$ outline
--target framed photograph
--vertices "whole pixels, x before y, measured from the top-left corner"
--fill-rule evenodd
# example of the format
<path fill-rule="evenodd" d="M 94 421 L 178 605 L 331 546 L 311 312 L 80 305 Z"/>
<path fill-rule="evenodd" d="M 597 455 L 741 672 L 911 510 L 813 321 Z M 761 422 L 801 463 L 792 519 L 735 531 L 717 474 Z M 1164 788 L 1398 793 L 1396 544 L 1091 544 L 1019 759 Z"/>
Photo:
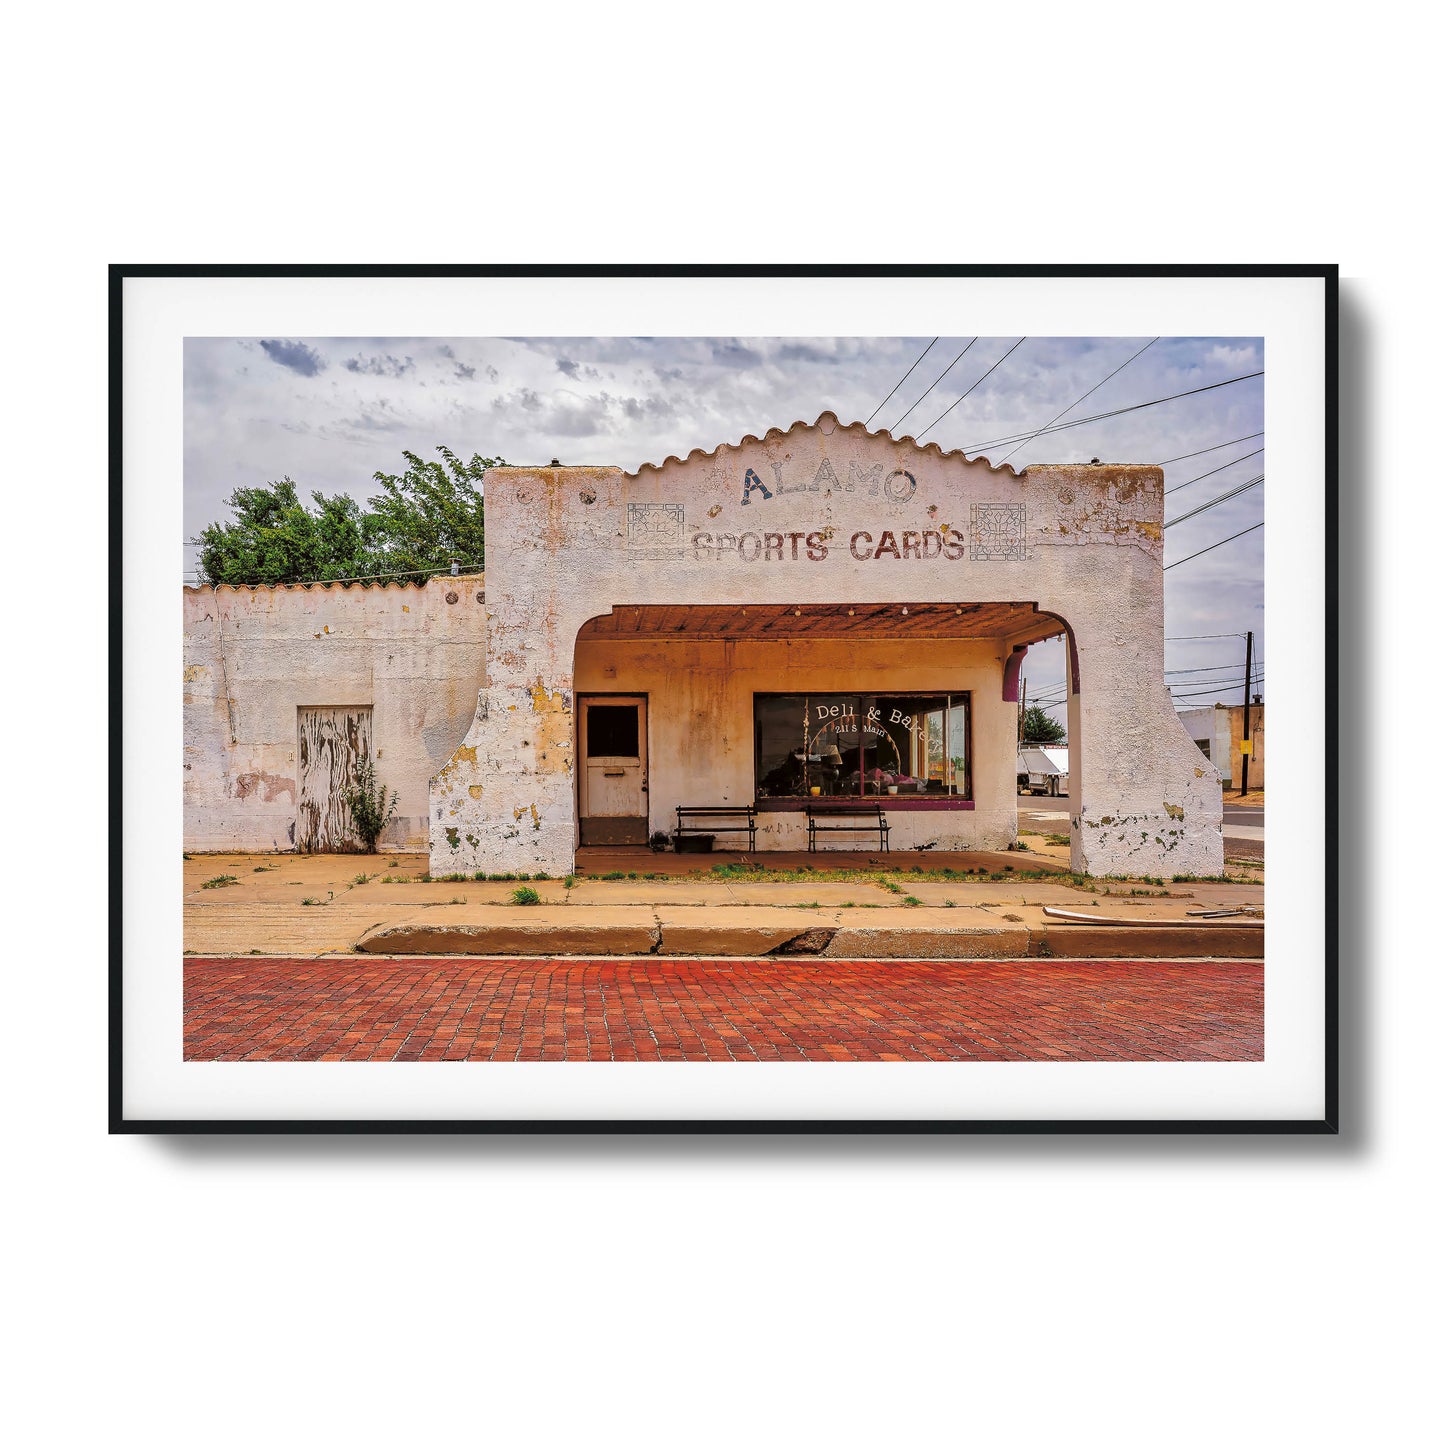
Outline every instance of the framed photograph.
<path fill-rule="evenodd" d="M 1336 267 L 119 267 L 111 268 L 112 1132 L 1335 1132 L 1337 1124 L 1336 734 Z"/>

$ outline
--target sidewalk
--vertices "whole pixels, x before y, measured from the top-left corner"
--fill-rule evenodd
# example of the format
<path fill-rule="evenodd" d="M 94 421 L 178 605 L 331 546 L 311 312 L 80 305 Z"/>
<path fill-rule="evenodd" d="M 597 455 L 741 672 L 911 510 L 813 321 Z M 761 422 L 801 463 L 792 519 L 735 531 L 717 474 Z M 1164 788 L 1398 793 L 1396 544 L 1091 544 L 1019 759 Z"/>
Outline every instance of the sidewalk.
<path fill-rule="evenodd" d="M 426 855 L 201 854 L 183 861 L 184 949 L 189 955 L 319 957 L 363 953 L 393 956 L 467 954 L 497 957 L 613 956 L 818 957 L 834 959 L 1187 958 L 1262 958 L 1263 874 L 1259 867 L 1231 867 L 1229 882 L 1077 879 L 1067 872 L 1068 849 L 1027 835 L 1028 851 L 960 854 L 653 854 L 644 849 L 586 850 L 572 879 L 428 879 Z M 1189 910 L 1235 906 L 1250 910 L 1236 919 L 1190 919 Z M 1119 922 L 1080 924 L 1048 917 L 1046 907 Z M 518 889 L 535 891 L 537 903 L 516 902 Z"/>

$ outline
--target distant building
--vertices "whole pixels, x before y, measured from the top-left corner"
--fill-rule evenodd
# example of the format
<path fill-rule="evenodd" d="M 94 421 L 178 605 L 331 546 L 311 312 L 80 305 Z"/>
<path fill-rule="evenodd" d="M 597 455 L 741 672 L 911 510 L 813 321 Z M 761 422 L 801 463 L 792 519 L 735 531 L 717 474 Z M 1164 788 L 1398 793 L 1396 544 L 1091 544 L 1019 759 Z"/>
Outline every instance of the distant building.
<path fill-rule="evenodd" d="M 1223 778 L 1225 787 L 1239 788 L 1241 778 L 1241 745 L 1244 739 L 1244 705 L 1219 703 L 1209 707 L 1199 707 L 1181 710 L 1178 715 L 1186 730 Z M 1264 704 L 1250 706 L 1250 739 L 1252 746 L 1248 774 L 1250 789 L 1264 788 Z"/>

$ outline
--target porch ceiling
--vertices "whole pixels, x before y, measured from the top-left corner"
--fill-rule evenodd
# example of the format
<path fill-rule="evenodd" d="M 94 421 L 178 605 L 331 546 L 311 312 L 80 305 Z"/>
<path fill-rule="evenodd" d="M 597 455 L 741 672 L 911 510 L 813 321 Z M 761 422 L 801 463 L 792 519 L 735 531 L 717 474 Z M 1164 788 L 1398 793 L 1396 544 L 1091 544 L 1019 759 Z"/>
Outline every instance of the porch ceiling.
<path fill-rule="evenodd" d="M 739 639 L 760 640 L 846 637 L 861 640 L 895 641 L 914 638 L 999 639 L 1013 644 L 1037 641 L 1062 633 L 1064 625 L 1055 615 L 1040 612 L 1032 603 L 940 604 L 942 603 L 761 604 L 757 605 L 623 606 L 588 621 L 580 630 L 578 638 L 675 638 L 693 640 Z"/>

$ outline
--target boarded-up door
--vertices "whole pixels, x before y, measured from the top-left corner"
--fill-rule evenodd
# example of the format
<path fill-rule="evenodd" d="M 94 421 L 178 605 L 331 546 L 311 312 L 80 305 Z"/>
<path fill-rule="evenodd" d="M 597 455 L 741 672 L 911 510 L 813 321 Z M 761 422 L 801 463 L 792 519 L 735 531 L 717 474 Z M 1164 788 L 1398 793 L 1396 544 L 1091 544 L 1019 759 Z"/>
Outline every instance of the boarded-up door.
<path fill-rule="evenodd" d="M 300 781 L 295 845 L 300 852 L 359 852 L 365 849 L 353 830 L 347 794 L 356 784 L 358 763 L 371 756 L 372 714 L 371 707 L 302 707 L 298 709 L 298 753 Z"/>

